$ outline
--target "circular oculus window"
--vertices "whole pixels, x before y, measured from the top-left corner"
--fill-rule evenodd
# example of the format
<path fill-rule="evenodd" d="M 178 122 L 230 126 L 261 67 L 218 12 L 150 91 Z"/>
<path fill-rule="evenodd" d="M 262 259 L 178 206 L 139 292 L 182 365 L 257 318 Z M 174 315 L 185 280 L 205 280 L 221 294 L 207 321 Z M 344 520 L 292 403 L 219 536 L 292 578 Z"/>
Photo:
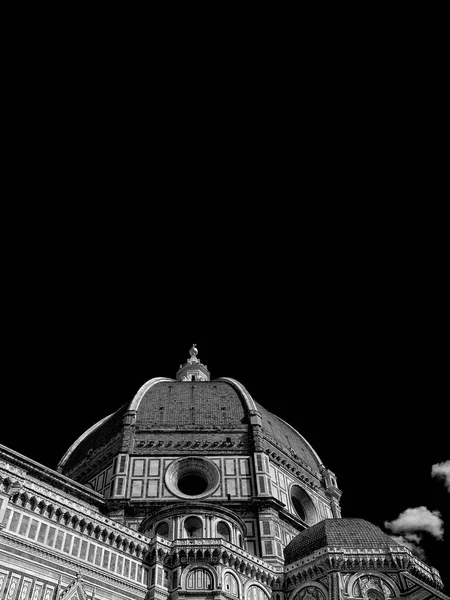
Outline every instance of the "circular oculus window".
<path fill-rule="evenodd" d="M 165 482 L 168 489 L 175 495 L 181 498 L 203 498 L 210 495 L 215 492 L 219 485 L 220 474 L 217 466 L 212 462 L 206 459 L 199 457 L 188 457 L 178 459 L 169 465 L 165 475 Z"/>

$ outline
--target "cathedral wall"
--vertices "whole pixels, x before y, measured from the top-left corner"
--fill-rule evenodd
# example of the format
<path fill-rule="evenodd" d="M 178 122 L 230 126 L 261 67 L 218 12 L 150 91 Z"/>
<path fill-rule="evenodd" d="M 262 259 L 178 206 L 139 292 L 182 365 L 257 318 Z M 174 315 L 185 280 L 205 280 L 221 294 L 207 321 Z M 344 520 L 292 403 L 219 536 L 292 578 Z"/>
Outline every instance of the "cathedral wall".
<path fill-rule="evenodd" d="M 66 589 L 81 574 L 84 584 L 88 585 L 86 599 L 95 587 L 97 600 L 136 600 L 145 598 L 149 575 L 149 564 L 146 560 L 149 538 L 131 531 L 107 518 L 95 506 L 103 506 L 103 501 L 99 495 L 53 471 L 0 447 L 2 458 L 0 465 L 0 600 L 54 600 L 57 589 Z"/>
<path fill-rule="evenodd" d="M 8 561 L 10 565 L 23 570 L 23 566 L 17 567 L 18 557 L 28 556 L 27 562 L 42 564 L 42 557 L 46 557 L 50 564 L 62 562 L 79 567 L 85 565 L 89 573 L 102 572 L 109 575 L 114 575 L 126 581 L 146 585 L 148 578 L 148 568 L 142 565 L 142 561 L 126 552 L 112 546 L 101 539 L 76 530 L 19 506 L 9 505 L 4 514 L 1 542 L 3 547 L 1 564 L 5 565 L 5 557 L 9 555 Z M 53 567 L 54 575 L 59 575 L 59 569 Z M 30 573 L 34 570 L 31 566 Z"/>
<path fill-rule="evenodd" d="M 294 507 L 291 494 L 292 485 L 296 485 L 304 489 L 313 502 L 315 510 L 315 519 L 307 523 L 310 525 L 323 519 L 333 517 L 329 501 L 315 490 L 305 484 L 300 480 L 292 476 L 292 474 L 270 461 L 269 468 L 271 488 L 271 492 L 273 496 L 285 504 L 287 510 L 294 515 L 298 515 Z"/>
<path fill-rule="evenodd" d="M 269 561 L 282 564 L 284 559 L 283 550 L 291 540 L 307 525 L 311 525 L 319 521 L 333 516 L 328 499 L 318 489 L 319 485 L 310 486 L 300 479 L 295 477 L 291 472 L 270 460 L 266 453 L 261 452 L 254 455 L 254 466 L 256 474 L 257 491 L 259 496 L 269 496 L 283 503 L 284 508 L 277 508 L 266 509 L 259 512 L 259 524 L 261 556 Z M 283 512 L 292 515 L 295 519 L 283 518 Z M 295 524 L 300 518 L 300 524 Z"/>
<path fill-rule="evenodd" d="M 106 500 L 110 497 L 112 491 L 113 483 L 112 479 L 113 475 L 114 464 L 110 464 L 107 468 L 104 469 L 94 477 L 89 480 L 86 485 L 90 487 L 95 491 L 103 495 Z"/>
<path fill-rule="evenodd" d="M 22 598 L 28 598 L 35 600 L 42 598 L 42 600 L 53 600 L 56 583 L 45 577 L 40 576 L 36 577 L 34 573 L 25 572 L 22 566 L 15 566 L 11 569 L 5 569 L 0 566 L 0 598 L 12 598 L 17 597 Z"/>
<path fill-rule="evenodd" d="M 247 530 L 247 534 L 245 542 L 247 551 L 252 554 L 256 556 L 260 556 L 261 554 L 259 550 L 258 522 L 257 519 L 244 519 L 246 526 Z"/>
<path fill-rule="evenodd" d="M 115 482 L 113 492 L 115 498 L 128 498 L 132 501 L 139 501 L 144 499 L 173 500 L 175 496 L 165 484 L 165 474 L 170 464 L 179 457 L 168 456 L 154 457 L 120 455 L 117 460 L 118 468 L 113 477 Z M 250 457 L 246 456 L 204 456 L 218 467 L 220 474 L 219 488 L 209 497 L 220 499 L 250 499 L 254 492 L 254 486 L 252 478 Z"/>

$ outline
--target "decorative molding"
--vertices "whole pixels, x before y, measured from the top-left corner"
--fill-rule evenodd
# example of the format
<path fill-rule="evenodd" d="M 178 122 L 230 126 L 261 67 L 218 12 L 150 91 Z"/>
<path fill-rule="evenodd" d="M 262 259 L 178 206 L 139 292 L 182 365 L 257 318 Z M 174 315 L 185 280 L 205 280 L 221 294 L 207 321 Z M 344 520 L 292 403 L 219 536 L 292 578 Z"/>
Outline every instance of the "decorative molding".
<path fill-rule="evenodd" d="M 43 501 L 39 502 L 35 496 L 28 497 L 27 493 L 14 496 L 11 500 L 10 505 L 23 509 L 25 515 L 34 515 L 42 518 L 45 523 L 57 525 L 64 531 L 77 534 L 83 539 L 90 540 L 108 549 L 113 549 L 139 561 L 146 555 L 149 538 L 130 529 L 121 526 L 119 531 L 112 520 L 109 526 L 100 525 L 94 521 L 84 519 L 69 511 L 65 507 L 52 504 L 47 505 Z"/>
<path fill-rule="evenodd" d="M 138 440 L 135 444 L 135 449 L 138 450 L 146 448 L 152 448 L 155 450 L 170 449 L 175 452 L 186 449 L 190 452 L 194 451 L 201 452 L 211 448 L 225 450 L 245 447 L 248 443 L 242 439 L 239 441 L 232 441 L 229 436 L 225 436 L 224 439 L 216 440 L 186 440 L 174 442 L 173 440 Z M 182 433 L 182 430 L 175 430 L 171 433 Z M 218 433 L 217 430 L 212 430 L 211 433 Z M 167 431 L 166 434 L 171 432 Z"/>
<path fill-rule="evenodd" d="M 59 573 L 57 565 L 65 567 L 68 571 L 77 572 L 86 579 L 91 578 L 94 582 L 101 581 L 108 585 L 118 586 L 124 592 L 130 592 L 139 596 L 145 587 L 143 583 L 134 582 L 112 573 L 108 574 L 88 564 L 81 563 L 76 559 L 63 556 L 49 550 L 38 547 L 31 542 L 18 539 L 9 535 L 1 534 L 7 540 L 8 546 L 8 550 L 15 548 L 30 555 L 29 561 L 32 562 L 32 557 L 38 557 L 47 561 L 51 567 L 55 570 L 55 575 Z"/>
<path fill-rule="evenodd" d="M 304 461 L 294 453 L 288 454 L 285 449 L 274 440 L 264 435 L 265 441 L 273 447 L 266 447 L 265 452 L 273 461 L 278 463 L 288 471 L 292 472 L 301 479 L 306 481 L 312 487 L 316 489 L 321 489 L 321 486 L 315 481 L 308 479 L 308 476 L 312 476 L 320 483 L 322 480 L 322 476 L 319 471 L 317 471 L 311 467 Z M 306 473 L 302 472 L 302 470 L 308 472 Z"/>
<path fill-rule="evenodd" d="M 79 444 L 92 433 L 119 411 L 122 407 L 115 412 L 105 417 L 92 426 L 79 437 L 70 447 L 66 452 L 58 464 L 58 470 L 62 470 L 68 460 L 70 456 Z"/>
<path fill-rule="evenodd" d="M 161 382 L 176 382 L 176 380 L 171 378 L 159 377 L 155 377 L 144 383 L 135 395 L 128 408 L 128 411 L 134 411 L 136 414 L 140 404 L 143 397 L 146 393 L 148 391 L 155 385 Z"/>

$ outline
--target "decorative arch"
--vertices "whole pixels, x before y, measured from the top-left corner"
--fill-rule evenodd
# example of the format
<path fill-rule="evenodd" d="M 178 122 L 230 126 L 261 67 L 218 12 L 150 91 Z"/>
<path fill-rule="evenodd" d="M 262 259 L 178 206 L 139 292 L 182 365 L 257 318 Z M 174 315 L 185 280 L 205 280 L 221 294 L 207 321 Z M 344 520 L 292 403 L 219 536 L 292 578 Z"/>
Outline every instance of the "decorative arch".
<path fill-rule="evenodd" d="M 155 535 L 158 535 L 167 539 L 171 539 L 169 537 L 170 528 L 169 524 L 167 520 L 163 520 L 156 525 L 155 530 Z"/>
<path fill-rule="evenodd" d="M 399 598 L 400 596 L 400 590 L 396 582 L 387 575 L 378 571 L 360 571 L 351 576 L 348 580 L 345 589 L 346 593 L 351 595 L 353 593 L 353 589 L 358 585 L 367 591 L 372 590 L 382 592 L 386 599 Z"/>
<path fill-rule="evenodd" d="M 222 587 L 223 591 L 229 594 L 238 598 L 242 598 L 242 585 L 240 579 L 229 569 L 225 569 L 223 572 L 222 582 L 223 580 Z"/>
<path fill-rule="evenodd" d="M 250 580 L 245 584 L 244 589 L 244 596 L 245 600 L 270 600 L 270 595 L 266 589 L 260 584 Z"/>
<path fill-rule="evenodd" d="M 231 542 L 231 531 L 230 527 L 225 521 L 221 520 L 217 522 L 216 527 L 217 537 L 224 539 L 226 541 Z"/>
<path fill-rule="evenodd" d="M 204 522 L 202 518 L 197 515 L 188 515 L 183 521 L 182 525 L 183 531 L 187 534 L 186 537 L 191 538 L 199 538 L 203 537 L 203 532 Z"/>
<path fill-rule="evenodd" d="M 180 584 L 183 590 L 211 589 L 212 590 L 218 588 L 218 579 L 216 570 L 211 566 L 204 563 L 194 562 L 185 569 L 181 575 Z M 211 587 L 187 587 L 191 585 L 197 585 L 198 582 L 201 585 L 211 585 Z"/>
<path fill-rule="evenodd" d="M 329 600 L 328 591 L 324 585 L 318 582 L 313 582 L 305 582 L 294 589 L 291 596 L 292 600 Z"/>

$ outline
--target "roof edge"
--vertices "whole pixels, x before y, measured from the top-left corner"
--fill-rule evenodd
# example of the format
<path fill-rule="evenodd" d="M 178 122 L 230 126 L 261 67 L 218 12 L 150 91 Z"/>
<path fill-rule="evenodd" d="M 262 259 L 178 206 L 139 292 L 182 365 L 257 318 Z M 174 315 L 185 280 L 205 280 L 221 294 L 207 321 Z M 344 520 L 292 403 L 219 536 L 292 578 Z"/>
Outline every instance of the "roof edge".
<path fill-rule="evenodd" d="M 303 440 L 314 456 L 318 462 L 320 468 L 325 468 L 324 464 L 321 460 L 317 453 L 311 445 L 304 437 L 302 434 L 301 434 L 293 427 L 288 423 L 278 416 L 274 415 L 277 418 L 285 424 L 291 429 Z"/>
<path fill-rule="evenodd" d="M 59 462 L 57 466 L 57 470 L 61 471 L 64 466 L 67 462 L 70 456 L 79 444 L 89 435 L 102 425 L 106 421 L 113 416 L 117 411 L 114 413 L 112 413 L 106 417 L 105 417 L 99 421 L 83 433 L 70 447 Z M 121 406 L 118 410 L 120 410 Z"/>
<path fill-rule="evenodd" d="M 135 395 L 132 401 L 129 406 L 128 411 L 137 411 L 139 407 L 141 401 L 146 392 L 158 383 L 163 382 L 169 381 L 176 382 L 177 380 L 171 378 L 161 377 L 156 377 L 149 380 L 143 384 Z"/>
<path fill-rule="evenodd" d="M 244 400 L 249 411 L 257 411 L 257 407 L 255 402 L 252 397 L 243 385 L 235 379 L 227 377 L 221 377 L 216 379 L 218 381 L 223 381 L 229 383 L 239 391 L 244 399 Z"/>
<path fill-rule="evenodd" d="M 90 504 L 95 504 L 99 507 L 105 506 L 105 498 L 99 493 L 57 471 L 22 454 L 6 446 L 0 444 L 0 457 L 6 461 L 6 470 L 8 470 L 8 464 L 14 465 L 22 469 L 26 469 L 26 474 L 30 474 L 46 481 L 47 480 L 58 490 L 64 489 L 76 497 Z"/>

